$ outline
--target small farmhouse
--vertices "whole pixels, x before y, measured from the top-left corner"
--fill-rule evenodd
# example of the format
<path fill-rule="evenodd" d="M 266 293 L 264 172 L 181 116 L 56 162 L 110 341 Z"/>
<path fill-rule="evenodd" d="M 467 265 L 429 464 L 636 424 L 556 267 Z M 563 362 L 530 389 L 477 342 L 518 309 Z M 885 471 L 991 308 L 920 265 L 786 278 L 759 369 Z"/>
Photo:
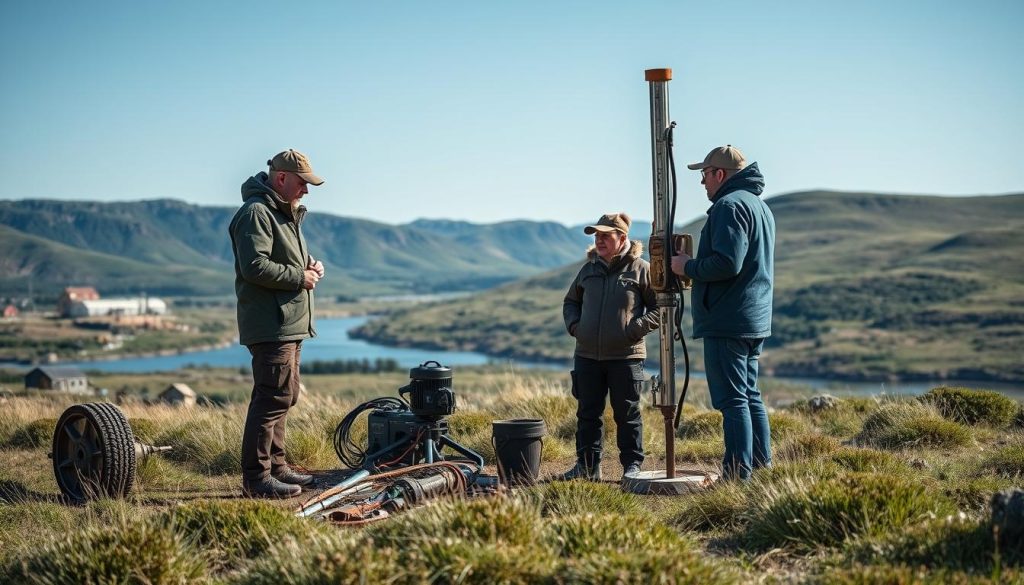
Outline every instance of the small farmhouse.
<path fill-rule="evenodd" d="M 181 406 L 192 406 L 196 404 L 197 394 L 188 385 L 181 383 L 173 383 L 158 395 L 158 400 L 164 403 Z"/>
<path fill-rule="evenodd" d="M 34 389 L 60 391 L 78 394 L 90 394 L 87 377 L 79 368 L 71 366 L 41 366 L 30 371 L 25 377 L 25 388 L 29 390 Z"/>

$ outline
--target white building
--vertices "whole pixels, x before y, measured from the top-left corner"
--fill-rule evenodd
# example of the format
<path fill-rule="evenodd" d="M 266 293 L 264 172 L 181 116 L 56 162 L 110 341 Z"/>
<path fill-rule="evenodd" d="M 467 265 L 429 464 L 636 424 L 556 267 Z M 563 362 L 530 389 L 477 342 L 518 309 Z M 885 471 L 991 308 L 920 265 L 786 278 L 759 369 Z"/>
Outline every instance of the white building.
<path fill-rule="evenodd" d="M 69 315 L 76 318 L 81 317 L 116 316 L 163 315 L 167 312 L 166 303 L 158 298 L 144 297 L 136 298 L 117 298 L 73 301 L 70 306 Z"/>

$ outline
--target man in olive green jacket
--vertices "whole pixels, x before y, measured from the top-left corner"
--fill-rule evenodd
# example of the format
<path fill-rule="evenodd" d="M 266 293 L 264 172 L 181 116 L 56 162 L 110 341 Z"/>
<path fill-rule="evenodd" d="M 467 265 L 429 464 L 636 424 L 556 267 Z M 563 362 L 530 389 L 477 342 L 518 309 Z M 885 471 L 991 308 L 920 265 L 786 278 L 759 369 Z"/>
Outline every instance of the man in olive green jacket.
<path fill-rule="evenodd" d="M 298 401 L 300 385 L 299 371 L 302 340 L 315 335 L 313 320 L 313 289 L 324 274 L 323 263 L 310 257 L 300 228 L 307 209 L 298 203 L 308 191 L 307 184 L 322 185 L 324 180 L 314 174 L 306 156 L 296 150 L 286 150 L 268 160 L 269 170 L 249 178 L 242 186 L 243 204 L 232 219 L 229 229 L 235 260 L 237 315 L 240 342 L 251 352 L 254 384 L 242 440 L 243 493 L 258 497 L 288 497 L 300 494 L 302 485 L 311 485 L 314 477 L 291 470 L 285 460 L 285 422 L 288 410 Z"/>
<path fill-rule="evenodd" d="M 655 294 L 650 285 L 649 263 L 642 259 L 642 242 L 628 239 L 630 219 L 624 212 L 603 215 L 596 224 L 585 228 L 585 233 L 595 235 L 595 245 L 588 255 L 588 260 L 569 287 L 563 302 L 563 317 L 567 331 L 576 339 L 572 378 L 573 396 L 578 399 L 576 444 L 577 464 L 561 478 L 601 480 L 602 429 L 606 395 L 610 397 L 615 420 L 620 462 L 626 475 L 638 472 L 643 461 L 642 422 L 639 403 L 644 376 L 643 363 L 646 356 L 644 337 L 659 326 Z"/>

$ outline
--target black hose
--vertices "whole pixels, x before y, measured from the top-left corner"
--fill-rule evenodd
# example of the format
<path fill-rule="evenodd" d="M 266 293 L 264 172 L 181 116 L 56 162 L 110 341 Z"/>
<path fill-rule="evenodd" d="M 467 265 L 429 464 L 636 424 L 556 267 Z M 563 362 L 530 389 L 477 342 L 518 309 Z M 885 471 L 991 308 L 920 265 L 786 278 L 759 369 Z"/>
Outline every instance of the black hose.
<path fill-rule="evenodd" d="M 388 397 L 382 397 L 371 400 L 359 405 L 347 414 L 338 425 L 334 431 L 333 440 L 334 449 L 341 462 L 351 469 L 360 469 L 365 461 L 366 452 L 351 440 L 351 428 L 360 414 L 364 411 L 374 409 L 386 411 L 406 411 L 410 410 L 408 403 L 398 398 Z"/>
<path fill-rule="evenodd" d="M 667 221 L 665 248 L 666 252 L 664 256 L 666 264 L 664 268 L 666 277 L 674 279 L 674 291 L 679 293 L 679 304 L 674 318 L 675 332 L 674 338 L 679 341 L 682 347 L 684 359 L 684 383 L 676 408 L 674 420 L 674 428 L 678 430 L 681 420 L 681 414 L 690 379 L 690 366 L 688 350 L 683 333 L 682 325 L 685 302 L 681 280 L 671 269 L 671 259 L 674 254 L 673 237 L 677 198 L 677 181 L 673 150 L 673 135 L 676 124 L 673 120 L 666 132 L 666 138 L 671 186 L 671 198 L 669 215 Z"/>

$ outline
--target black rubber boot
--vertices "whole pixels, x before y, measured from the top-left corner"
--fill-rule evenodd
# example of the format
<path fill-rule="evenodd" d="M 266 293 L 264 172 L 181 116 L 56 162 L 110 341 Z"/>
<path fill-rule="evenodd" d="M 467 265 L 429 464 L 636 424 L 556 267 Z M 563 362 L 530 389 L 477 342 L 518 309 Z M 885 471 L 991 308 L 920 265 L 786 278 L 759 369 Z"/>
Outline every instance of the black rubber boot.
<path fill-rule="evenodd" d="M 558 476 L 557 479 L 565 481 L 579 479 L 598 482 L 602 479 L 601 469 L 599 465 L 594 465 L 589 467 L 578 461 L 575 466 L 568 471 Z"/>

